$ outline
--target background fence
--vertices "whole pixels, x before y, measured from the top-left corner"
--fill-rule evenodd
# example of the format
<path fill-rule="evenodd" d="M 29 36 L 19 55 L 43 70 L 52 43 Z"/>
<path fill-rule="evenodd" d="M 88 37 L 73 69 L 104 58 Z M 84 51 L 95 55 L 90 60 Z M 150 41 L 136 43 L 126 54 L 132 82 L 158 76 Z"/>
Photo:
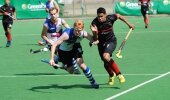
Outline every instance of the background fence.
<path fill-rule="evenodd" d="M 137 0 L 55 0 L 57 1 L 59 5 L 61 10 L 60 15 L 60 17 L 74 17 L 95 16 L 96 14 L 96 9 L 100 7 L 102 7 L 106 8 L 108 14 L 115 12 L 124 15 L 135 16 L 139 16 L 141 15 L 140 10 L 140 6 L 138 6 L 138 4 Z M 45 2 L 48 0 L 11 0 L 11 4 L 15 6 L 16 7 L 17 15 L 17 19 L 39 18 L 46 18 L 46 14 L 47 15 L 44 9 L 45 7 Z M 151 14 L 170 14 L 170 0 L 152 0 L 153 12 L 152 10 Z M 4 0 L 0 0 L 0 5 L 1 7 L 4 3 Z"/>

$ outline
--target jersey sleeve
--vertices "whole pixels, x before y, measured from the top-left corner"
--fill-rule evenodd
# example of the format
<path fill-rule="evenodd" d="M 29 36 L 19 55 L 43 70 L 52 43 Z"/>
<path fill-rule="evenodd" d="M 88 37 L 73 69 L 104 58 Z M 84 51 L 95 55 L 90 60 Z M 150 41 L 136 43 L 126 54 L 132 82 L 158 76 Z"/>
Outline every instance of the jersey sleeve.
<path fill-rule="evenodd" d="M 43 24 L 43 26 L 47 27 L 48 29 L 48 19 L 46 19 Z"/>
<path fill-rule="evenodd" d="M 109 15 L 109 19 L 113 22 L 117 20 L 118 19 L 116 14 L 111 14 L 113 15 Z"/>
<path fill-rule="evenodd" d="M 91 23 L 91 25 L 97 25 L 97 18 L 95 18 Z"/>
<path fill-rule="evenodd" d="M 65 22 L 66 24 L 66 21 L 65 20 L 61 18 L 61 23 L 63 26 Z"/>

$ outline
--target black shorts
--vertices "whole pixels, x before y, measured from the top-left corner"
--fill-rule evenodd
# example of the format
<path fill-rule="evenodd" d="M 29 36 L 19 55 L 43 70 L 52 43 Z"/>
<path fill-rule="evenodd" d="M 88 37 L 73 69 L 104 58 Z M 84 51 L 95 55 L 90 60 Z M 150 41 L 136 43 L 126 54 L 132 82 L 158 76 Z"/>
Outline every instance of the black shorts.
<path fill-rule="evenodd" d="M 117 39 L 114 37 L 104 43 L 99 43 L 98 46 L 98 50 L 101 58 L 103 61 L 103 54 L 105 53 L 109 53 L 111 57 L 113 52 L 116 48 L 117 43 Z"/>
<path fill-rule="evenodd" d="M 59 49 L 58 52 L 59 58 L 60 60 L 63 64 L 68 66 L 69 67 L 73 65 L 72 61 L 73 63 L 74 54 L 73 50 L 69 51 L 64 51 Z"/>
<path fill-rule="evenodd" d="M 75 55 L 75 59 L 78 58 L 82 58 L 83 52 L 82 47 L 80 43 L 75 43 L 73 47 L 74 55 Z"/>
<path fill-rule="evenodd" d="M 143 16 L 144 16 L 149 13 L 149 5 L 147 4 L 145 5 L 141 5 L 141 12 Z"/>
<path fill-rule="evenodd" d="M 13 22 L 11 21 L 7 22 L 2 22 L 4 30 L 7 31 L 7 28 L 10 28 L 11 29 Z"/>

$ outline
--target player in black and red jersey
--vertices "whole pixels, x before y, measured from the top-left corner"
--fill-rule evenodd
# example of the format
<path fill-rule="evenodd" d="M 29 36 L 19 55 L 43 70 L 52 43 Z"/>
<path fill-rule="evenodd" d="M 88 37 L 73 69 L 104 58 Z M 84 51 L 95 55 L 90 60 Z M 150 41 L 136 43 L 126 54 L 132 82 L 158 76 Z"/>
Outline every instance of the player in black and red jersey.
<path fill-rule="evenodd" d="M 145 28 L 148 28 L 149 21 L 148 16 L 149 10 L 149 6 L 151 6 L 150 2 L 152 1 L 150 0 L 138 0 L 138 3 L 141 7 L 141 12 L 143 16 L 145 25 Z"/>
<path fill-rule="evenodd" d="M 111 85 L 115 84 L 114 83 L 114 76 L 115 78 L 114 72 L 118 78 L 121 84 L 125 82 L 125 78 L 124 77 L 121 73 L 118 66 L 117 65 L 113 59 L 111 58 L 112 54 L 116 47 L 117 41 L 117 40 L 113 31 L 113 25 L 116 20 L 119 19 L 126 23 L 130 29 L 131 28 L 134 29 L 134 25 L 130 24 L 124 17 L 118 14 L 114 14 L 108 15 L 107 16 L 105 8 L 104 8 L 101 7 L 97 9 L 97 17 L 92 21 L 91 25 L 91 29 L 93 33 L 93 37 L 97 44 L 97 40 L 99 42 L 98 45 L 98 50 L 101 58 L 104 63 L 104 66 L 110 77 L 109 76 L 109 80 L 108 84 Z M 97 31 L 93 30 L 94 28 L 99 31 Z"/>
<path fill-rule="evenodd" d="M 16 17 L 14 16 L 16 16 L 15 7 L 10 5 L 10 0 L 4 0 L 5 4 L 1 7 L 0 8 L 0 15 L 2 15 L 3 16 L 2 21 L 3 26 L 5 33 L 5 34 L 7 38 L 7 42 L 6 47 L 10 47 L 11 45 L 12 36 L 11 35 L 11 29 L 13 22 L 13 21 Z"/>

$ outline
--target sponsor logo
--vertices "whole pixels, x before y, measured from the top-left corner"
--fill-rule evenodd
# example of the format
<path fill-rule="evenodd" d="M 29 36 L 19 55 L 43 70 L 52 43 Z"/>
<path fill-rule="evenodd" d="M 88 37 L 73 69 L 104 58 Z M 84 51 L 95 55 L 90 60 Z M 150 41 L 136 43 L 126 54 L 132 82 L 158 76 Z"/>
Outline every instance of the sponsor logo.
<path fill-rule="evenodd" d="M 24 11 L 25 10 L 28 9 L 26 10 L 37 11 L 44 10 L 46 7 L 46 5 L 42 3 L 37 5 L 29 4 L 22 4 L 21 7 Z"/>
<path fill-rule="evenodd" d="M 120 6 L 122 7 L 135 8 L 139 8 L 139 7 L 138 3 L 130 2 L 120 2 Z"/>
<path fill-rule="evenodd" d="M 135 9 L 133 8 L 138 9 L 141 7 L 137 4 L 139 3 L 131 2 L 126 1 L 128 2 L 120 2 L 120 6 L 122 7 L 126 7 L 131 9 Z M 154 6 L 153 2 L 151 2 L 151 5 Z"/>

